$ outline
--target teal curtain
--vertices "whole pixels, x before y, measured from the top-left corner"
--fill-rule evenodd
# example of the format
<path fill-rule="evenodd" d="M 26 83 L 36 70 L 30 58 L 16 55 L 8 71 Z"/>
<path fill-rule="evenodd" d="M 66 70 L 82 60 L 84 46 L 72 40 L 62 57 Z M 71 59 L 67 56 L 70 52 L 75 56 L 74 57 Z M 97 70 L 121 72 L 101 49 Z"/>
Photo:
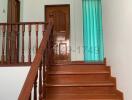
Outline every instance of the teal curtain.
<path fill-rule="evenodd" d="M 102 11 L 101 0 L 83 0 L 83 27 L 84 43 L 84 61 L 94 62 L 103 61 L 104 59 L 104 52 L 103 39 L 102 22 Z"/>

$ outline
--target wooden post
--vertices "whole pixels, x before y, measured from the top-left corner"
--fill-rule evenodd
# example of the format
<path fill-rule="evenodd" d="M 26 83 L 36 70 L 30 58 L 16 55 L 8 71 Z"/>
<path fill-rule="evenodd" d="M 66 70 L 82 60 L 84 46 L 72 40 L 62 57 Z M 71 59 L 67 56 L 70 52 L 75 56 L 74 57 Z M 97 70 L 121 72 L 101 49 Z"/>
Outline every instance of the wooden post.
<path fill-rule="evenodd" d="M 3 64 L 5 60 L 5 54 L 4 56 L 5 50 L 5 25 L 3 25 L 2 28 L 3 37 L 2 38 L 2 58 L 1 56 L 2 64 Z"/>
<path fill-rule="evenodd" d="M 31 24 L 28 25 L 29 37 L 29 51 L 28 54 L 29 52 L 28 57 L 28 62 L 31 63 Z"/>
<path fill-rule="evenodd" d="M 39 27 L 37 23 L 36 26 L 36 52 L 37 54 L 38 46 L 38 31 L 39 31 L 38 27 Z"/>
<path fill-rule="evenodd" d="M 24 54 L 24 37 L 25 29 L 25 25 L 22 25 L 22 56 L 21 60 L 22 58 L 22 63 L 24 63 L 24 57 L 25 59 Z"/>
<path fill-rule="evenodd" d="M 19 52 L 18 49 L 19 51 L 18 47 L 19 43 L 18 45 L 18 37 L 19 25 L 17 23 L 15 26 L 15 53 L 14 51 L 15 55 L 14 53 L 15 58 L 14 56 L 15 63 L 18 63 L 19 61 L 18 54 L 19 56 Z"/>
<path fill-rule="evenodd" d="M 37 85 L 38 73 L 37 74 L 34 84 L 34 100 L 37 100 Z"/>
<path fill-rule="evenodd" d="M 11 33 L 12 29 L 10 23 L 8 26 L 8 37 L 7 35 L 8 39 L 8 52 L 7 50 L 8 54 L 8 58 L 7 56 L 8 60 L 7 58 L 8 62 L 9 65 L 11 62 L 11 58 L 12 60 L 11 55 L 12 49 L 11 48 L 11 44 L 12 46 L 11 41 Z"/>
<path fill-rule="evenodd" d="M 42 87 L 42 61 L 39 68 L 39 99 L 41 100 Z"/>

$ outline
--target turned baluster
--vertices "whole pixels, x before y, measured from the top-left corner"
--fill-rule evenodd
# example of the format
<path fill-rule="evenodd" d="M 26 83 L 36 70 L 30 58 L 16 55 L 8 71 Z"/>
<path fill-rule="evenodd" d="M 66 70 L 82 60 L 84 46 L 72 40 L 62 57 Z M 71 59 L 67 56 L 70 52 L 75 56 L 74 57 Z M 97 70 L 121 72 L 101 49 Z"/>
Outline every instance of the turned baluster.
<path fill-rule="evenodd" d="M 8 52 L 7 50 L 8 54 L 8 64 L 12 63 L 11 62 L 11 51 L 12 53 L 11 44 L 11 34 L 12 30 L 11 25 L 8 25 L 8 37 L 7 35 L 8 39 Z"/>
<path fill-rule="evenodd" d="M 47 78 L 46 69 L 47 71 L 45 62 L 46 58 L 46 51 L 43 56 L 43 94 L 42 92 L 44 98 L 45 97 L 45 93 L 46 91 L 45 92 L 46 86 L 46 76 Z"/>
<path fill-rule="evenodd" d="M 28 62 L 31 63 L 31 24 L 28 25 L 29 37 L 29 41 L 28 50 L 29 48 L 28 57 Z"/>
<path fill-rule="evenodd" d="M 34 100 L 37 100 L 37 84 L 38 74 L 37 72 L 36 78 L 34 84 Z"/>
<path fill-rule="evenodd" d="M 32 93 L 30 93 L 30 95 L 29 100 L 33 100 L 32 99 L 31 96 L 32 98 Z"/>
<path fill-rule="evenodd" d="M 22 25 L 22 56 L 21 60 L 22 58 L 22 63 L 24 63 L 24 37 L 25 29 L 25 25 Z"/>
<path fill-rule="evenodd" d="M 19 61 L 18 57 L 19 53 L 18 55 L 18 35 L 19 25 L 15 25 L 15 46 L 14 44 L 15 48 L 14 51 L 15 49 L 14 56 L 14 62 L 17 63 L 18 63 L 18 59 Z"/>
<path fill-rule="evenodd" d="M 41 97 L 42 95 L 41 96 L 42 90 L 42 64 L 41 62 L 39 69 L 39 99 L 41 100 L 43 98 Z"/>
<path fill-rule="evenodd" d="M 4 52 L 5 54 L 5 34 L 6 28 L 4 24 L 2 27 L 3 38 L 2 36 L 2 54 L 1 59 L 3 64 L 5 60 L 5 59 L 4 55 L 5 57 Z"/>
<path fill-rule="evenodd" d="M 39 25 L 37 23 L 36 26 L 36 52 L 37 54 L 38 46 L 38 34 L 39 28 L 38 30 Z"/>

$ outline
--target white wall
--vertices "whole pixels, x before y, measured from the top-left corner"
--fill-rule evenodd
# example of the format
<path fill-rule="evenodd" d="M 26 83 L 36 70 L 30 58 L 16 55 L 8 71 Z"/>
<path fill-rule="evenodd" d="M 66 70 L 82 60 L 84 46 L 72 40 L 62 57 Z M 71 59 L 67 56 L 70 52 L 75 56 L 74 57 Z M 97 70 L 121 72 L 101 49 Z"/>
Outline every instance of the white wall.
<path fill-rule="evenodd" d="M 83 60 L 83 48 L 82 50 L 83 42 L 83 36 L 82 19 L 82 1 L 80 0 L 33 0 L 35 1 L 29 0 L 22 0 L 24 1 L 23 12 L 23 21 L 44 21 L 44 5 L 48 5 L 63 4 L 70 4 L 71 25 L 71 38 L 70 36 L 71 40 L 70 39 L 71 43 L 71 48 L 72 50 L 71 55 L 71 59 L 74 60 Z"/>
<path fill-rule="evenodd" d="M 7 22 L 7 1 L 9 0 L 0 0 L 0 22 Z"/>
<path fill-rule="evenodd" d="M 131 100 L 132 98 L 132 0 L 103 0 L 103 20 L 104 26 L 105 50 L 105 54 L 107 58 L 108 62 L 108 65 L 110 65 L 112 69 L 112 72 L 113 76 L 117 77 L 117 85 L 119 89 L 123 91 L 125 99 L 123 100 Z"/>
<path fill-rule="evenodd" d="M 0 100 L 17 100 L 18 97 L 25 81 L 26 77 L 27 77 L 27 73 L 28 73 L 30 67 L 15 67 L 15 66 L 10 68 L 4 67 L 1 66 L 0 69 Z"/>

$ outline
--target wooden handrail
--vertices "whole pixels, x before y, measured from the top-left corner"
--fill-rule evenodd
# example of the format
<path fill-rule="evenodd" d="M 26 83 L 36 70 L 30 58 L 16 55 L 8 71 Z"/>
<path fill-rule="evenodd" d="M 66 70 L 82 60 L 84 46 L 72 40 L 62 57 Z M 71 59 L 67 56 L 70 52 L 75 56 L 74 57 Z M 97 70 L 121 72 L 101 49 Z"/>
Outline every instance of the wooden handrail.
<path fill-rule="evenodd" d="M 45 22 L 21 22 L 19 23 L 0 23 L 0 25 L 21 25 L 32 24 L 32 25 L 39 24 L 49 24 Z"/>
<path fill-rule="evenodd" d="M 18 98 L 18 100 L 27 100 L 31 99 L 31 92 L 35 82 L 37 75 L 38 77 L 38 72 L 39 68 L 41 68 L 44 58 L 45 60 L 44 56 L 48 54 L 46 54 L 46 50 L 48 43 L 49 41 L 50 43 L 50 37 L 52 33 L 53 27 L 53 23 L 51 22 L 49 22 L 47 26 L 47 28 L 45 32 L 44 31 L 44 36 L 41 42 L 40 46 L 34 59 L 32 65 L 31 63 L 31 67 L 26 79 L 26 80 L 20 94 Z M 43 70 L 44 70 L 46 65 L 44 63 L 43 68 L 44 66 Z M 42 96 L 39 96 L 39 100 L 40 100 L 40 97 Z M 45 85 L 43 83 L 43 86 L 41 88 Z M 43 94 L 38 94 L 41 95 L 42 95 Z M 37 98 L 36 95 L 35 97 Z M 40 70 L 41 72 L 41 69 Z M 44 80 L 43 81 L 44 83 Z M 40 84 L 41 86 L 41 83 Z"/>

